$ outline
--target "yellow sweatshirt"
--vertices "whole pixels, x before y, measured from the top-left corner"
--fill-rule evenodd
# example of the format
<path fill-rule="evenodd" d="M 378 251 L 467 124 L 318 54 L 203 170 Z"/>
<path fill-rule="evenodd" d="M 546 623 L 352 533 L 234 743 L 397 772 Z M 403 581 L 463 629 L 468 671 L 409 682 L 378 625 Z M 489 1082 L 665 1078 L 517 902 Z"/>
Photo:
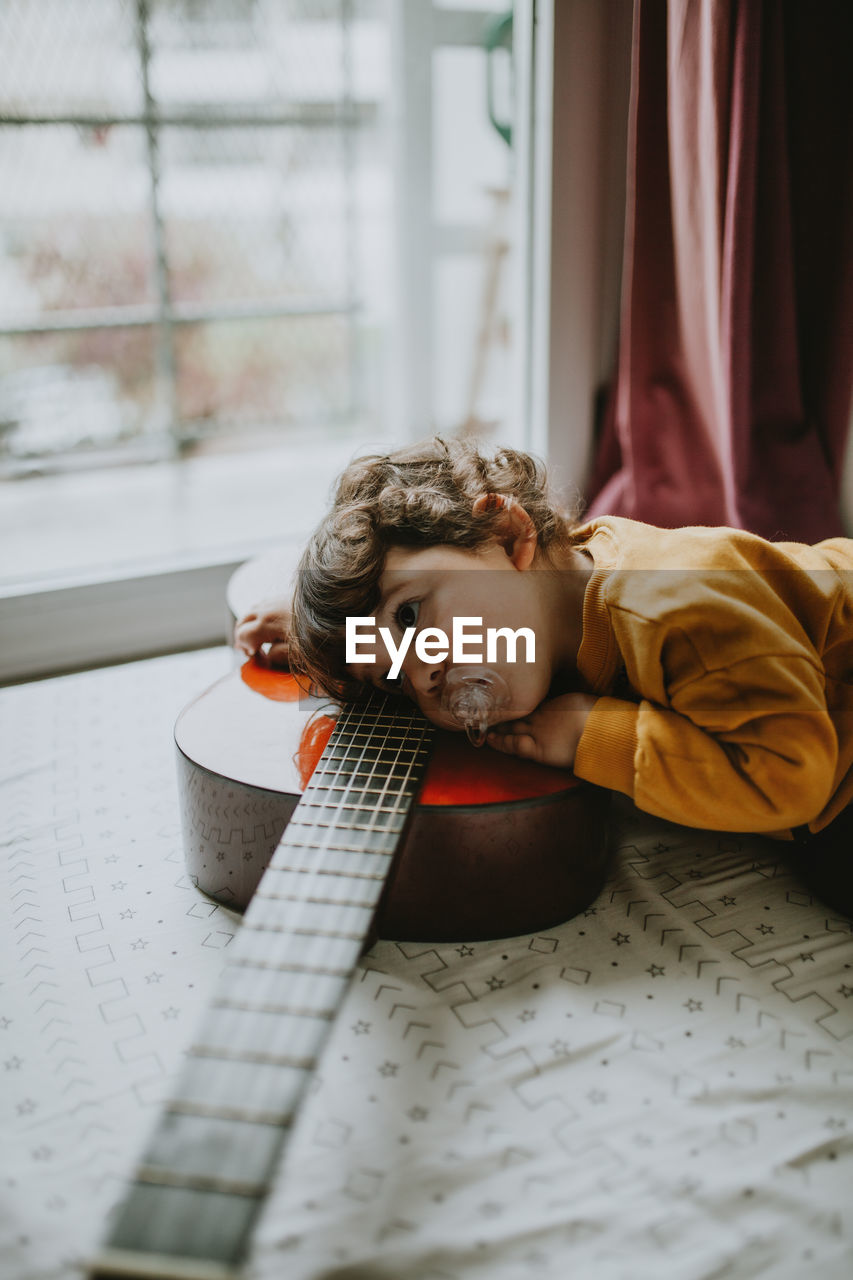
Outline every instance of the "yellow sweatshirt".
<path fill-rule="evenodd" d="M 578 670 L 590 690 L 599 695 L 580 739 L 574 769 L 578 777 L 629 795 L 642 810 L 688 826 L 728 831 L 753 831 L 790 839 L 790 829 L 806 824 L 819 831 L 853 798 L 853 539 L 834 538 L 816 545 L 771 543 L 744 531 L 705 527 L 665 530 L 624 518 L 603 516 L 579 528 L 577 545 L 591 554 L 595 565 L 585 592 Z"/>

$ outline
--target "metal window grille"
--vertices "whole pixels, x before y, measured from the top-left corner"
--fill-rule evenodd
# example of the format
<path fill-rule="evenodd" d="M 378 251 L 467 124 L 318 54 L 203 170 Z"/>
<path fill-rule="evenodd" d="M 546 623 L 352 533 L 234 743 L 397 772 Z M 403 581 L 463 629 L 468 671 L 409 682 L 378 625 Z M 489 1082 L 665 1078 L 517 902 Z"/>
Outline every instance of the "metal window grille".
<path fill-rule="evenodd" d="M 380 91 L 356 86 L 354 42 L 358 0 L 7 0 L 0 12 L 0 470 L 9 475 L 69 459 L 91 463 L 117 454 L 154 457 L 183 452 L 204 439 L 229 433 L 266 439 L 284 428 L 350 420 L 359 412 L 358 322 L 363 271 L 359 257 L 359 182 L 361 158 L 375 143 Z"/>

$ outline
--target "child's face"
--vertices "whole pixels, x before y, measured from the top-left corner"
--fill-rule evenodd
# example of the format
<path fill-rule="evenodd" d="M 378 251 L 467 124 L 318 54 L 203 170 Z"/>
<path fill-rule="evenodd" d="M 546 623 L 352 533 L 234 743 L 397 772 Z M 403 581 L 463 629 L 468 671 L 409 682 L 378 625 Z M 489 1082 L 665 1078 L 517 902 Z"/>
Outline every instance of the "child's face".
<path fill-rule="evenodd" d="M 379 633 L 379 627 L 389 628 L 395 646 L 400 646 L 406 627 L 439 628 L 452 639 L 454 617 L 482 618 L 481 624 L 467 624 L 467 632 L 484 636 L 483 645 L 468 643 L 471 652 L 482 648 L 484 664 L 501 675 L 510 691 L 510 705 L 501 710 L 499 720 L 515 719 L 529 714 L 546 697 L 557 665 L 549 624 L 547 576 L 534 568 L 519 569 L 501 546 L 495 543 L 475 552 L 443 545 L 420 549 L 390 548 L 380 582 L 381 597 L 373 615 L 376 627 L 370 644 L 362 644 L 362 652 L 374 652 L 376 663 L 356 662 L 347 668 L 357 679 L 410 696 L 430 720 L 442 727 L 459 729 L 458 723 L 439 706 L 446 674 L 454 665 L 452 648 L 447 658 L 427 664 L 416 654 L 414 638 L 408 647 L 397 684 L 387 681 L 393 657 Z M 485 635 L 488 628 L 532 628 L 536 639 L 535 662 L 526 663 L 524 641 L 518 643 L 515 662 L 508 662 L 505 642 L 498 641 L 496 661 L 486 663 Z"/>

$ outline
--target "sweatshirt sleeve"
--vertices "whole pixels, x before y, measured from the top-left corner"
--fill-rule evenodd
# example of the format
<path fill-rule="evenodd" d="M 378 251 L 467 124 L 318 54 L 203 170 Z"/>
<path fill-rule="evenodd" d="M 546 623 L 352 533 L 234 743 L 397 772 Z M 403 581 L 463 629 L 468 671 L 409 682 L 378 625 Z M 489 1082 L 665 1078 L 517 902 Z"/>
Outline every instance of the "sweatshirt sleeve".
<path fill-rule="evenodd" d="M 628 794 L 641 809 L 679 824 L 716 830 L 770 832 L 805 824 L 819 813 L 831 795 L 837 756 L 837 735 L 826 708 L 823 671 L 819 661 L 806 650 L 748 657 L 719 669 L 707 670 L 685 634 L 675 631 L 664 647 L 664 695 L 660 701 L 642 699 L 639 704 L 605 696 L 597 699 L 578 746 L 574 769 L 579 778 Z"/>

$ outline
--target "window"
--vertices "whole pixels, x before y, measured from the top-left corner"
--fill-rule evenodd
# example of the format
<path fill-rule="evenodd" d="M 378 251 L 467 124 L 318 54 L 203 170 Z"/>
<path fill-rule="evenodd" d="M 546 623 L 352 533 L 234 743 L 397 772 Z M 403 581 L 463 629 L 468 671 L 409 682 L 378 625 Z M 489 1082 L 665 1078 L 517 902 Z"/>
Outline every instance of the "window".
<path fill-rule="evenodd" d="M 355 452 L 439 431 L 464 431 L 533 448 L 554 463 L 558 485 L 578 486 L 588 454 L 594 393 L 612 347 L 618 281 L 619 199 L 605 190 L 628 72 L 611 31 L 630 27 L 630 5 L 603 8 L 594 0 L 518 0 L 511 8 L 489 0 L 166 0 L 5 0 L 0 15 L 0 679 L 21 678 L 217 640 L 224 632 L 224 585 L 233 566 L 257 550 L 304 537 L 322 513 L 333 477 Z"/>
<path fill-rule="evenodd" d="M 212 439 L 250 441 L 288 428 L 351 422 L 367 409 L 359 379 L 359 346 L 377 311 L 361 243 L 366 202 L 386 180 L 377 144 L 379 114 L 388 90 L 381 23 L 353 3 L 318 4 L 315 0 L 15 0 L 4 7 L 0 60 L 2 290 L 0 294 L 0 475 L 10 477 L 97 463 L 187 456 Z"/>
<path fill-rule="evenodd" d="M 222 584 L 239 559 L 278 541 L 303 537 L 323 510 L 330 480 L 354 452 L 440 429 L 508 436 L 512 151 L 488 117 L 488 83 L 499 112 L 510 113 L 510 11 L 485 0 L 459 8 L 420 0 L 9 0 L 0 13 L 0 604 L 0 678 L 14 678 L 215 639 L 222 631 Z M 188 591 L 197 626 L 177 623 Z"/>

